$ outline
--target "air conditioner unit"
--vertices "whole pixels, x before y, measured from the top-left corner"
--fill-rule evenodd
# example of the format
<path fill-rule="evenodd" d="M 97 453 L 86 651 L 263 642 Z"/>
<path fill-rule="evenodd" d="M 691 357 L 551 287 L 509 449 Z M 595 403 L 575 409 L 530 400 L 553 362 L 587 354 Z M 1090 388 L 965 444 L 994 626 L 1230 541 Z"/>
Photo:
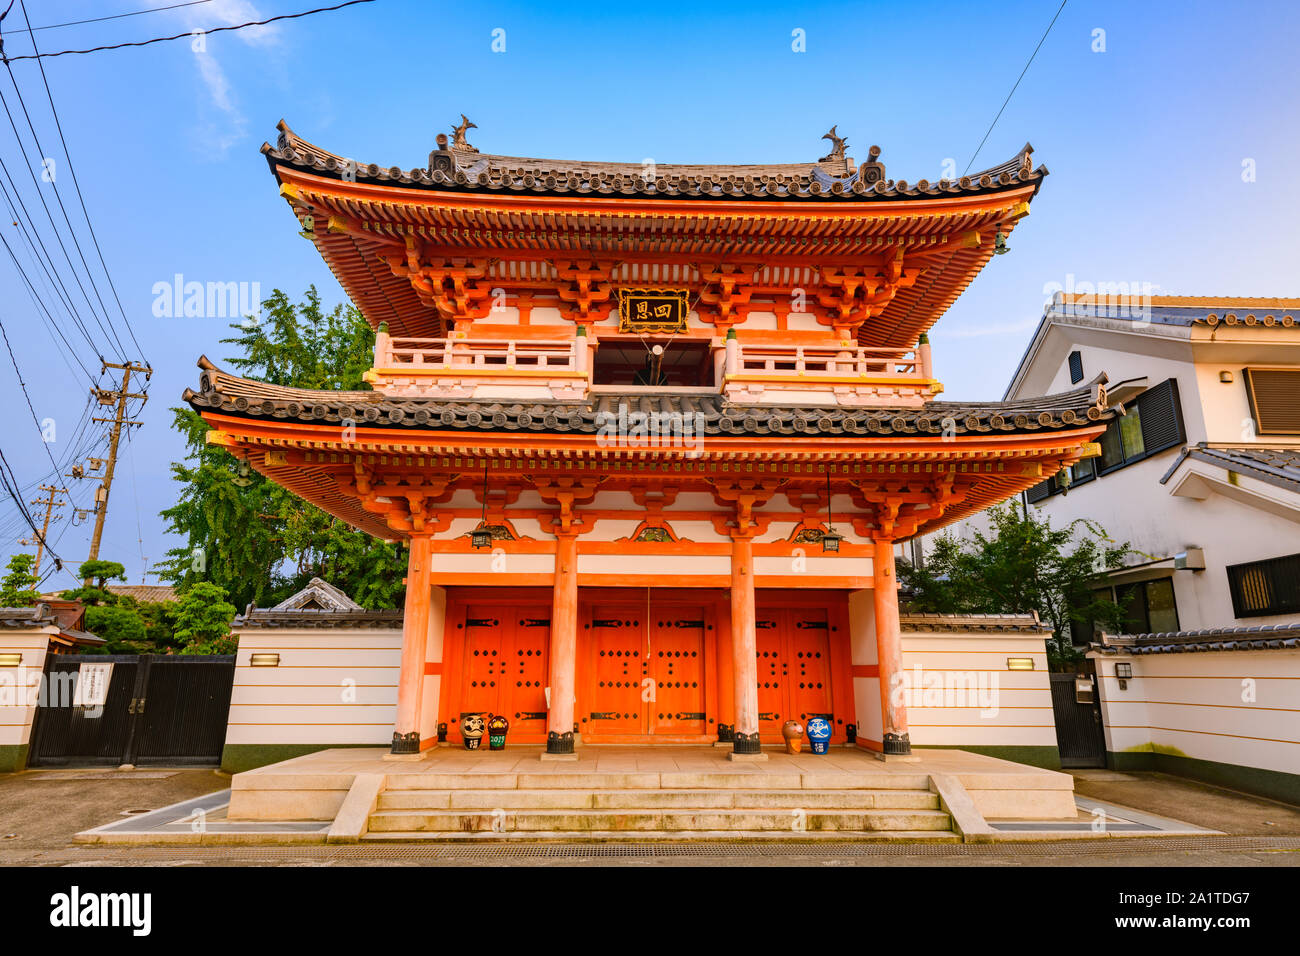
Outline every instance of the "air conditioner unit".
<path fill-rule="evenodd" d="M 1202 570 L 1206 568 L 1203 548 L 1190 548 L 1174 556 L 1174 569 L 1179 570 Z"/>

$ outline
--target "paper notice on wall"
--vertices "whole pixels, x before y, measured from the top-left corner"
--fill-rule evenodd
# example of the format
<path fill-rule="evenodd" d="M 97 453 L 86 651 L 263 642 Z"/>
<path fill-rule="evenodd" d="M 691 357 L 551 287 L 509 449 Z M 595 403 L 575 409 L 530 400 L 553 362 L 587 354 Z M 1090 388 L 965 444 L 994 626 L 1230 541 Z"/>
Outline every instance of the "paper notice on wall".
<path fill-rule="evenodd" d="M 82 663 L 80 667 L 73 705 L 91 708 L 103 707 L 106 703 L 114 663 Z"/>

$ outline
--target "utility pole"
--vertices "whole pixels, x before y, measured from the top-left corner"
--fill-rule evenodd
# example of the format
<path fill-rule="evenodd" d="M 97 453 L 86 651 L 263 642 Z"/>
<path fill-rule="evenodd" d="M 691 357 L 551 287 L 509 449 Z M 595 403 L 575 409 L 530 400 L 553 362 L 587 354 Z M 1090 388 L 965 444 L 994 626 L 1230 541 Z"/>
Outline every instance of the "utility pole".
<path fill-rule="evenodd" d="M 64 506 L 64 502 L 56 500 L 58 495 L 68 493 L 66 488 L 61 488 L 51 485 L 41 485 L 40 490 L 47 493 L 47 497 L 34 499 L 29 503 L 33 505 L 45 505 L 45 511 L 43 525 L 40 534 L 31 539 L 20 539 L 19 543 L 25 545 L 35 544 L 37 548 L 37 553 L 32 573 L 39 577 L 45 544 L 49 531 L 50 524 L 59 517 L 53 514 L 54 507 L 60 508 Z"/>
<path fill-rule="evenodd" d="M 122 428 L 138 426 L 141 422 L 127 419 L 126 408 L 129 399 L 148 400 L 145 393 L 133 393 L 129 391 L 131 376 L 143 374 L 147 382 L 153 372 L 149 366 L 128 361 L 124 364 L 103 362 L 103 371 L 110 369 L 122 370 L 122 385 L 118 390 L 94 389 L 90 390 L 101 405 L 116 406 L 114 418 L 93 418 L 94 423 L 111 423 L 109 451 L 105 473 L 95 495 L 95 508 L 96 520 L 87 561 L 97 561 L 118 452 Z"/>

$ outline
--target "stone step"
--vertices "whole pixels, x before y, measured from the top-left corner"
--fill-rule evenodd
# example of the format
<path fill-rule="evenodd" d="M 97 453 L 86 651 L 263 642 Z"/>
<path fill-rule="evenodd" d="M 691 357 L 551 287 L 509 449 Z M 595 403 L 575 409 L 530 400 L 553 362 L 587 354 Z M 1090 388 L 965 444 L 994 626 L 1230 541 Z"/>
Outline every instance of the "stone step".
<path fill-rule="evenodd" d="M 929 774 L 920 773 L 768 772 L 737 773 L 717 772 L 593 772 L 540 771 L 503 773 L 458 772 L 388 773 L 386 785 L 387 791 L 410 790 L 720 790 L 926 790 L 929 786 Z"/>
<path fill-rule="evenodd" d="M 809 831 L 951 831 L 951 818 L 941 810 L 819 810 L 811 812 L 772 810 L 731 809 L 653 810 L 632 811 L 593 809 L 560 810 L 503 810 L 498 813 L 461 810 L 380 810 L 369 815 L 369 832 L 410 832 L 538 831 L 580 833 L 588 831 L 680 831 L 693 830 L 776 831 L 791 835 Z"/>
<path fill-rule="evenodd" d="M 551 831 L 495 832 L 490 830 L 466 832 L 436 831 L 382 831 L 369 833 L 362 837 L 363 842 L 385 843 L 412 842 L 443 844 L 533 844 L 670 843 L 674 844 L 712 842 L 751 846 L 756 843 L 805 844 L 848 843 L 962 843 L 962 837 L 955 832 L 942 830 L 886 831 L 816 831 L 793 834 L 787 831 L 744 831 L 726 830 L 666 831 L 641 830 L 637 831 Z"/>
<path fill-rule="evenodd" d="M 397 790 L 380 793 L 377 810 L 512 809 L 628 809 L 793 809 L 938 809 L 938 796 L 934 792 L 919 790 L 841 790 L 825 791 L 803 790 L 622 790 L 608 791 L 544 790 Z"/>

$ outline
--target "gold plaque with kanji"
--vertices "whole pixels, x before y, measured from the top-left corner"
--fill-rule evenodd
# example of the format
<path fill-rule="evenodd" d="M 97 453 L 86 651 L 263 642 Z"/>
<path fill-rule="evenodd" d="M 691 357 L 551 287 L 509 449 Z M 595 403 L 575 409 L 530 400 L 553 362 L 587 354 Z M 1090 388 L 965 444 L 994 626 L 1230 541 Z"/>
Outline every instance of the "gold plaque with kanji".
<path fill-rule="evenodd" d="M 686 331 L 689 309 L 686 290 L 658 289 L 619 289 L 620 332 L 649 333 L 677 333 Z"/>

